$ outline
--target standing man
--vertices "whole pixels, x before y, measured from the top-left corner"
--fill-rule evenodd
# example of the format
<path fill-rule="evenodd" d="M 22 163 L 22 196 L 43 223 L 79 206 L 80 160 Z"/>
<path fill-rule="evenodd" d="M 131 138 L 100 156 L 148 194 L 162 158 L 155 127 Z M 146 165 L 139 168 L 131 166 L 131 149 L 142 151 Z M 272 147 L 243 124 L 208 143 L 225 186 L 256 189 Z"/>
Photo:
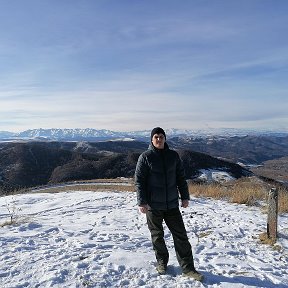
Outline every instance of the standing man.
<path fill-rule="evenodd" d="M 203 276 L 195 270 L 191 246 L 189 242 L 181 214 L 179 208 L 179 195 L 181 199 L 181 206 L 185 208 L 189 207 L 189 201 L 190 197 L 182 163 L 177 152 L 173 150 L 170 150 L 166 142 L 166 136 L 164 130 L 159 127 L 155 127 L 151 132 L 151 142 L 147 151 L 141 154 L 138 160 L 135 173 L 135 183 L 137 191 L 137 200 L 140 212 L 146 214 L 147 222 L 151 235 L 153 247 L 157 261 L 157 265 L 156 269 L 160 275 L 166 273 L 169 255 L 164 239 L 163 219 L 172 234 L 177 258 L 177 259 L 183 271 L 183 275 L 201 281 L 203 280 Z"/>

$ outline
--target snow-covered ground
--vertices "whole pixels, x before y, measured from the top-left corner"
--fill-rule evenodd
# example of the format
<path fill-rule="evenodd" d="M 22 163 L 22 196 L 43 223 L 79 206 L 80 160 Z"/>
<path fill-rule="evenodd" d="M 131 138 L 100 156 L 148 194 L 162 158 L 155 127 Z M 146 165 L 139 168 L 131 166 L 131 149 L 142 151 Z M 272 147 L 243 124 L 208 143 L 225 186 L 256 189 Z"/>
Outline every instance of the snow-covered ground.
<path fill-rule="evenodd" d="M 10 215 L 17 216 L 16 220 L 18 224 L 0 227 L 0 287 L 34 287 L 162 287 L 224 287 L 228 288 L 241 287 L 288 287 L 288 215 L 279 216 L 279 250 L 259 243 L 258 235 L 266 230 L 266 215 L 261 212 L 259 208 L 234 204 L 212 199 L 192 198 L 189 209 L 181 209 L 193 250 L 196 267 L 206 277 L 203 283 L 183 278 L 175 256 L 172 237 L 166 228 L 166 242 L 171 255 L 167 275 L 159 276 L 155 270 L 155 260 L 144 215 L 139 213 L 135 205 L 137 196 L 132 192 L 96 192 L 73 191 L 53 194 L 39 193 L 0 197 L 0 224 L 8 221 Z"/>

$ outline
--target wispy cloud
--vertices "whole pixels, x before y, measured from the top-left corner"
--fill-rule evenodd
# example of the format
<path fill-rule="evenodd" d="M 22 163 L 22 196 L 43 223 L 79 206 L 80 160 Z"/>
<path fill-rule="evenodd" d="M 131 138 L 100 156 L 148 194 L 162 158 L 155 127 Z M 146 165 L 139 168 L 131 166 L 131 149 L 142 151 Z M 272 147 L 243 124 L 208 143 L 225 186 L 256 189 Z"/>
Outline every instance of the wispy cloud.
<path fill-rule="evenodd" d="M 15 130 L 42 127 L 92 127 L 116 130 L 149 129 L 156 122 L 165 127 L 189 128 L 227 126 L 262 128 L 269 125 L 275 128 L 288 126 L 287 110 L 288 42 L 286 35 L 288 3 L 268 1 L 180 1 L 127 1 L 57 1 L 41 2 L 33 0 L 21 1 L 0 3 L 0 62 L 0 130 Z"/>

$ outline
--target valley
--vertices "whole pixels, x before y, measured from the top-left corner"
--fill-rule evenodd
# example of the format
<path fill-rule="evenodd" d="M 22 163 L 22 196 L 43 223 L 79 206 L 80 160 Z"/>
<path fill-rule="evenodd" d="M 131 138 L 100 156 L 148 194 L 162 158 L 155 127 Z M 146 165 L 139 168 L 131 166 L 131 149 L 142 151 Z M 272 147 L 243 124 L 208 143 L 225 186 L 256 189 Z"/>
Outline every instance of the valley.
<path fill-rule="evenodd" d="M 0 193 L 5 194 L 15 190 L 43 185 L 95 179 L 108 179 L 120 177 L 132 178 L 139 155 L 149 147 L 149 137 L 146 132 L 125 134 L 122 138 L 110 132 L 99 130 L 97 134 L 98 140 L 90 141 L 91 133 L 85 132 L 81 141 L 61 141 L 60 132 L 66 137 L 74 137 L 75 131 L 70 134 L 66 131 L 53 132 L 54 138 L 58 135 L 60 139 L 56 140 L 50 140 L 47 131 L 31 131 L 23 136 L 32 137 L 28 139 L 23 138 L 6 140 L 2 139 L 0 143 Z M 287 168 L 288 156 L 288 134 L 272 134 L 230 135 L 194 135 L 186 134 L 182 131 L 173 131 L 167 141 L 170 148 L 177 150 L 184 163 L 187 180 L 197 182 L 208 181 L 203 175 L 203 171 L 210 171 L 210 180 L 214 171 L 223 173 L 222 180 L 234 179 L 254 175 L 287 184 L 288 178 Z"/>

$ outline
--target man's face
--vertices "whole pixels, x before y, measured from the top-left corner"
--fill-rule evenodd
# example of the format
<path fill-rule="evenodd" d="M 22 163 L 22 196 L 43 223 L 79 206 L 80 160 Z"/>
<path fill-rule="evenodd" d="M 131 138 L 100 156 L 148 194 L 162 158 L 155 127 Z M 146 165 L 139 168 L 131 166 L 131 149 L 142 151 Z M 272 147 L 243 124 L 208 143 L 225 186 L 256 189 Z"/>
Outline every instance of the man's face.
<path fill-rule="evenodd" d="M 155 147 L 158 149 L 164 149 L 165 140 L 165 136 L 161 133 L 157 134 L 154 134 L 152 138 L 152 143 L 154 146 Z"/>

